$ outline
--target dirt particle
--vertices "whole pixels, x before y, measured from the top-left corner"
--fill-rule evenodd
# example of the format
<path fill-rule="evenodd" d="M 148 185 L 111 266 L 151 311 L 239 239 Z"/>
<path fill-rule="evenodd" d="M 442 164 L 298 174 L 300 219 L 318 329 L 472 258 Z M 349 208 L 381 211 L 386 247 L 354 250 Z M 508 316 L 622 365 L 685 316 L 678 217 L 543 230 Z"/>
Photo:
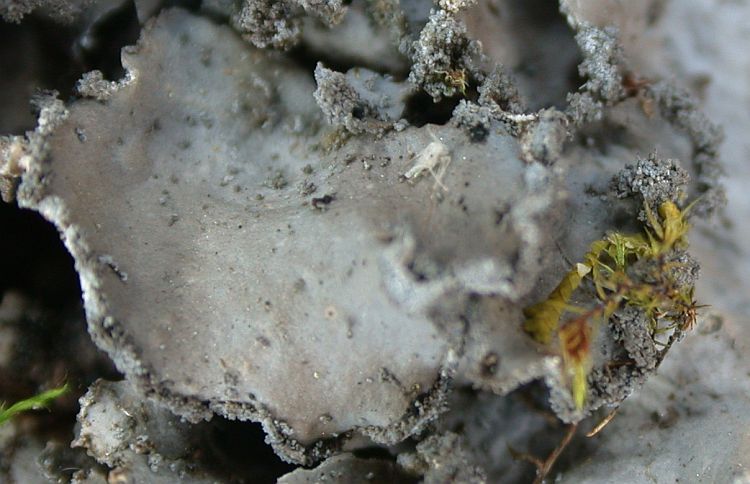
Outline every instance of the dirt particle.
<path fill-rule="evenodd" d="M 115 274 L 122 282 L 127 282 L 128 278 L 128 274 L 120 269 L 119 265 L 116 263 L 111 255 L 102 255 L 98 257 L 98 261 L 103 264 L 110 268 Z"/>
<path fill-rule="evenodd" d="M 715 333 L 721 329 L 723 325 L 724 321 L 722 316 L 716 313 L 707 315 L 707 316 L 698 327 L 698 332 L 703 335 L 707 335 Z"/>
<path fill-rule="evenodd" d="M 317 188 L 316 184 L 309 180 L 305 180 L 299 184 L 299 193 L 304 196 L 310 195 L 315 192 Z"/>
<path fill-rule="evenodd" d="M 312 198 L 311 204 L 313 208 L 321 211 L 326 210 L 331 202 L 335 200 L 335 194 L 327 194 L 322 197 Z"/>
<path fill-rule="evenodd" d="M 324 310 L 324 312 L 325 318 L 331 320 L 336 318 L 338 314 L 338 313 L 337 309 L 332 305 L 328 305 Z"/>
<path fill-rule="evenodd" d="M 500 362 L 500 358 L 498 354 L 494 352 L 488 352 L 483 358 L 481 362 L 481 367 L 480 372 L 482 376 L 486 377 L 490 377 L 496 373 Z"/>
<path fill-rule="evenodd" d="M 672 427 L 677 421 L 680 415 L 678 411 L 672 406 L 668 406 L 664 412 L 655 411 L 651 413 L 651 417 L 652 421 L 656 424 L 662 429 L 666 429 Z"/>
<path fill-rule="evenodd" d="M 270 177 L 264 182 L 264 186 L 277 190 L 279 190 L 287 186 L 288 182 L 283 172 L 278 170 Z"/>
<path fill-rule="evenodd" d="M 75 129 L 75 133 L 78 139 L 81 143 L 85 143 L 87 139 L 87 137 L 83 128 L 78 127 L 76 128 Z"/>
<path fill-rule="evenodd" d="M 294 291 L 298 293 L 303 291 L 306 287 L 306 283 L 304 279 L 300 278 L 294 282 L 293 287 Z"/>
<path fill-rule="evenodd" d="M 334 419 L 328 414 L 324 414 L 319 416 L 319 420 L 322 424 L 326 424 L 331 422 Z"/>
<path fill-rule="evenodd" d="M 469 129 L 469 138 L 471 141 L 476 143 L 485 142 L 489 134 L 489 129 L 485 125 L 477 124 Z"/>

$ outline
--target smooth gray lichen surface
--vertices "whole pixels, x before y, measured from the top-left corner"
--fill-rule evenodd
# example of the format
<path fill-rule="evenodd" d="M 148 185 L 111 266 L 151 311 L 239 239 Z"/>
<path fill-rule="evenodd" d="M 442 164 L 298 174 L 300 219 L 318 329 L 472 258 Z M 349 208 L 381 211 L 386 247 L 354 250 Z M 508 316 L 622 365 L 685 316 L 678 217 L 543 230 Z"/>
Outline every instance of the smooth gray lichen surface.
<path fill-rule="evenodd" d="M 84 100 L 71 105 L 69 116 L 48 140 L 51 157 L 37 157 L 26 172 L 17 200 L 55 221 L 78 265 L 92 335 L 131 379 L 191 421 L 219 413 L 229 417 L 262 421 L 279 453 L 301 463 L 325 454 L 354 428 L 386 444 L 402 440 L 435 418 L 463 341 L 461 323 L 443 316 L 463 312 L 470 294 L 517 300 L 532 288 L 538 259 L 551 242 L 539 224 L 559 214 L 557 177 L 540 166 L 528 166 L 518 158 L 518 142 L 508 135 L 494 134 L 482 145 L 473 144 L 458 130 L 438 127 L 394 133 L 383 139 L 359 138 L 326 159 L 318 137 L 298 131 L 321 123 L 310 80 L 273 56 L 247 47 L 227 29 L 179 11 L 168 11 L 150 25 L 137 46 L 122 54 L 130 76 L 106 101 Z M 517 316 L 504 322 L 513 338 L 499 335 L 494 344 L 528 351 L 529 364 L 507 365 L 499 375 L 507 389 L 541 374 L 546 360 L 519 330 Z M 449 153 L 442 166 L 431 166 L 437 146 Z M 297 186 L 307 179 L 317 187 L 312 195 L 301 195 Z M 286 183 L 263 183 L 281 172 Z M 431 169 L 413 171 L 419 163 Z"/>

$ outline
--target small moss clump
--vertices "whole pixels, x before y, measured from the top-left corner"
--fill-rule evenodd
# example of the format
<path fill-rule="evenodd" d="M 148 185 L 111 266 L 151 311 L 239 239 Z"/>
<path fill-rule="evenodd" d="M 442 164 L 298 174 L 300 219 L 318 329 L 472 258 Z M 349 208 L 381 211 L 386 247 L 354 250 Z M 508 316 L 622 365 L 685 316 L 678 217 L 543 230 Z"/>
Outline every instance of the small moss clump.
<path fill-rule="evenodd" d="M 695 324 L 697 305 L 694 299 L 694 285 L 679 279 L 679 262 L 675 261 L 674 253 L 687 247 L 686 234 L 690 227 L 686 219 L 690 206 L 682 210 L 671 199 L 660 204 L 657 214 L 644 202 L 647 225 L 643 233 L 630 235 L 614 232 L 592 243 L 583 260 L 564 276 L 562 280 L 546 299 L 525 309 L 526 318 L 523 327 L 538 343 L 550 344 L 556 331 L 567 377 L 570 381 L 572 397 L 577 409 L 583 409 L 587 392 L 587 378 L 591 368 L 591 342 L 593 332 L 602 321 L 608 321 L 620 308 L 631 307 L 643 310 L 649 322 L 648 327 L 651 338 L 669 331 L 687 331 Z M 591 281 L 596 295 L 596 304 L 588 309 L 571 304 L 571 296 L 585 281 Z M 572 318 L 562 322 L 565 313 L 577 314 Z"/>

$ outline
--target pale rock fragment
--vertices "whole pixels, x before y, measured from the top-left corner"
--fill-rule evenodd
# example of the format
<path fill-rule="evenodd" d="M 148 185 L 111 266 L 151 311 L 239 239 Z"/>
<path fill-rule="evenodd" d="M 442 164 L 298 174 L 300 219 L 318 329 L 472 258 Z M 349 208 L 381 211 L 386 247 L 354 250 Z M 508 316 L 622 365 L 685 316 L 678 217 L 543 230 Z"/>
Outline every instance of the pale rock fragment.
<path fill-rule="evenodd" d="M 427 437 L 416 446 L 416 452 L 400 454 L 398 458 L 398 463 L 411 473 L 421 476 L 425 484 L 435 484 L 451 482 L 460 482 L 468 484 L 483 484 L 488 482 L 485 471 L 475 464 L 466 450 L 461 437 L 454 433 L 448 432 L 441 435 L 437 434 Z"/>
<path fill-rule="evenodd" d="M 312 484 L 326 482 L 326 483 L 353 484 L 384 483 L 405 484 L 414 481 L 393 462 L 379 459 L 365 459 L 356 457 L 351 454 L 344 453 L 327 459 L 312 469 L 298 469 L 279 478 L 278 484 Z"/>
<path fill-rule="evenodd" d="M 190 425 L 152 401 L 146 400 L 126 381 L 116 383 L 98 380 L 80 400 L 81 408 L 78 417 L 79 426 L 76 439 L 70 444 L 75 448 L 82 448 L 100 463 L 111 469 L 108 473 L 108 482 L 142 482 L 159 483 L 182 482 L 199 484 L 217 482 L 215 478 L 198 469 L 196 463 L 190 461 L 196 445 L 191 441 Z"/>

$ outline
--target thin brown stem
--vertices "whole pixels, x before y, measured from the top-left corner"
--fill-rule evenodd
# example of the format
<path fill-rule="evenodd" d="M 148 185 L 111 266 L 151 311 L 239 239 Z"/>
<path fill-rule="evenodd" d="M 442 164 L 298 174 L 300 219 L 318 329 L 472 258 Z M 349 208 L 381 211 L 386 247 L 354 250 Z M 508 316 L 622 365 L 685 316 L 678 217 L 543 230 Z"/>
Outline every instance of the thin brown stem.
<path fill-rule="evenodd" d="M 540 472 L 544 465 L 543 461 L 537 457 L 531 454 L 518 451 L 509 445 L 508 444 L 508 449 L 511 454 L 512 458 L 516 460 L 520 460 L 528 462 L 532 464 L 537 468 L 537 472 Z"/>
<path fill-rule="evenodd" d="M 599 433 L 602 429 L 608 425 L 611 420 L 615 417 L 617 411 L 618 411 L 619 407 L 617 407 L 613 410 L 603 419 L 590 431 L 586 435 L 586 437 L 593 437 Z"/>
<path fill-rule="evenodd" d="M 571 441 L 576 432 L 578 423 L 569 425 L 565 435 L 562 440 L 546 459 L 542 460 L 528 453 L 522 453 L 515 450 L 509 446 L 508 448 L 511 454 L 514 459 L 526 461 L 534 465 L 537 469 L 536 477 L 533 484 L 541 484 L 548 475 L 559 457 Z"/>
<path fill-rule="evenodd" d="M 570 425 L 563 439 L 547 458 L 544 462 L 542 467 L 538 468 L 536 480 L 534 480 L 534 484 L 541 484 L 549 473 L 559 457 L 571 441 L 576 432 L 578 424 L 576 423 Z"/>

